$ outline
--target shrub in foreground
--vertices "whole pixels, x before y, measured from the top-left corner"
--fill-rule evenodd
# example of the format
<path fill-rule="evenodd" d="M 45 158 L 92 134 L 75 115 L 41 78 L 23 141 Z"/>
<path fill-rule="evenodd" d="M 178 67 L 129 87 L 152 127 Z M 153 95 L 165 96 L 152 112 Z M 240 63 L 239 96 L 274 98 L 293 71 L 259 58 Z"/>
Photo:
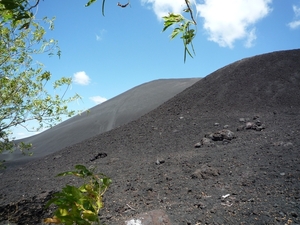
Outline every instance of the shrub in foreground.
<path fill-rule="evenodd" d="M 74 224 L 83 225 L 100 224 L 100 220 L 98 216 L 99 211 L 104 205 L 102 199 L 103 196 L 106 191 L 111 183 L 111 179 L 103 174 L 99 173 L 94 173 L 94 169 L 88 169 L 82 165 L 76 165 L 74 171 L 69 171 L 58 174 L 57 176 L 73 175 L 78 177 L 84 179 L 84 184 L 79 187 L 67 185 L 63 188 L 61 192 L 54 194 L 53 198 L 47 202 L 46 207 L 48 207 L 52 204 L 58 206 L 52 218 L 48 218 L 44 219 L 44 223 L 49 224 L 59 224 L 72 225 Z"/>

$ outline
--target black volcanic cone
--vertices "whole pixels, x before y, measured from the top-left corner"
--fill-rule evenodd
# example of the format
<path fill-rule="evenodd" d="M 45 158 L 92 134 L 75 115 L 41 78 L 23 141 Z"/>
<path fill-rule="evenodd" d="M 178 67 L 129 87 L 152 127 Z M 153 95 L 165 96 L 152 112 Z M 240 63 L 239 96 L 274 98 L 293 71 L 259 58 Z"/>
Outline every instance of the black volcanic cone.
<path fill-rule="evenodd" d="M 218 70 L 199 81 L 149 113 L 130 123 L 81 142 L 13 170 L 9 170 L 1 175 L 0 193 L 0 218 L 21 224 L 36 224 L 50 212 L 43 210 L 38 211 L 46 197 L 53 191 L 57 191 L 67 183 L 72 185 L 77 181 L 67 178 L 53 178 L 57 173 L 71 169 L 77 164 L 83 164 L 87 166 L 96 166 L 97 170 L 109 176 L 114 181 L 104 197 L 105 208 L 101 212 L 101 220 L 107 224 L 125 224 L 121 222 L 141 212 L 157 209 L 165 210 L 175 225 L 197 224 L 300 224 L 300 108 L 300 50 L 290 50 L 261 55 L 241 60 Z"/>
<path fill-rule="evenodd" d="M 138 118 L 162 104 L 199 80 L 201 78 L 186 78 L 184 79 L 162 79 L 148 82 L 133 88 L 109 100 L 90 109 L 88 113 L 84 112 L 80 115 L 75 116 L 41 133 L 28 138 L 18 140 L 26 143 L 30 143 L 34 146 L 30 151 L 34 154 L 30 157 L 24 157 L 20 151 L 14 151 L 13 153 L 7 152 L 4 154 L 0 155 L 0 160 L 5 160 L 8 169 L 45 156 L 58 151 L 65 147 L 72 145 L 117 127 L 125 124 Z"/>

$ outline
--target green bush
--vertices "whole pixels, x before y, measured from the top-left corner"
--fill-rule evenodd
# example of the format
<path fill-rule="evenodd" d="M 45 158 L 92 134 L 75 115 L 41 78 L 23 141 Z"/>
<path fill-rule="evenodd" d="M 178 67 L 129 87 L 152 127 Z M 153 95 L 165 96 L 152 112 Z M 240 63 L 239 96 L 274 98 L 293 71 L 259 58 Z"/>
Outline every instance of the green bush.
<path fill-rule="evenodd" d="M 104 207 L 103 203 L 102 198 L 111 183 L 111 179 L 103 174 L 99 173 L 94 173 L 94 170 L 88 169 L 82 165 L 76 165 L 74 171 L 69 171 L 58 174 L 57 176 L 73 175 L 84 179 L 85 181 L 82 186 L 78 187 L 67 185 L 63 188 L 61 192 L 54 194 L 53 198 L 47 202 L 46 207 L 48 207 L 52 204 L 56 205 L 57 207 L 53 217 L 44 219 L 44 223 L 51 224 L 51 223 L 58 224 L 72 225 L 74 224 L 83 225 L 100 224 L 100 220 L 98 216 L 99 210 Z"/>

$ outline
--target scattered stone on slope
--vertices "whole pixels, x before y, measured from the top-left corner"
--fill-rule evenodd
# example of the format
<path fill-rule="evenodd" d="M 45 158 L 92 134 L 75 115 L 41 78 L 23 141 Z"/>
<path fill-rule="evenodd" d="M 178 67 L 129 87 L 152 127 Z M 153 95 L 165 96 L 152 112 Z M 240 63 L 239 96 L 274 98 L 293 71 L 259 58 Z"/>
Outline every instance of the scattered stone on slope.
<path fill-rule="evenodd" d="M 200 143 L 202 142 L 198 142 L 193 146 L 196 148 L 200 148 L 202 144 Z"/>
<path fill-rule="evenodd" d="M 259 120 L 259 116 L 254 116 L 253 119 L 253 121 L 250 121 L 250 119 L 240 118 L 239 121 L 244 123 L 244 124 L 239 126 L 237 129 L 237 131 L 248 130 L 252 130 L 261 131 L 265 129 L 266 127 L 264 123 L 263 123 Z"/>
<path fill-rule="evenodd" d="M 276 146 L 291 147 L 293 147 L 293 143 L 292 142 L 288 142 L 278 141 L 276 142 L 274 142 L 273 145 Z"/>
<path fill-rule="evenodd" d="M 107 153 L 98 153 L 98 154 L 94 156 L 94 157 L 90 159 L 90 161 L 94 161 L 100 158 L 104 158 L 107 157 Z"/>
<path fill-rule="evenodd" d="M 214 141 L 223 141 L 225 138 L 225 140 L 229 140 L 229 141 L 235 138 L 235 134 L 231 131 L 227 129 L 225 129 L 212 133 L 208 134 L 207 133 L 205 137 L 209 138 Z"/>
<path fill-rule="evenodd" d="M 218 169 L 210 166 L 210 165 L 205 164 L 201 166 L 202 167 L 197 169 L 192 173 L 191 178 L 194 179 L 198 178 L 203 179 L 208 179 L 212 177 L 215 177 L 220 175 L 220 173 Z"/>
<path fill-rule="evenodd" d="M 202 146 L 210 147 L 214 146 L 214 145 L 213 141 L 209 138 L 204 137 L 204 138 L 201 139 L 199 143 L 198 141 L 194 146 L 196 148 L 200 148 Z"/>
<path fill-rule="evenodd" d="M 199 148 L 203 146 L 210 147 L 210 146 L 214 146 L 214 142 L 218 141 L 223 143 L 221 144 L 226 144 L 230 143 L 231 140 L 236 138 L 236 135 L 232 131 L 227 128 L 231 127 L 227 124 L 223 126 L 223 129 L 212 133 L 209 133 L 205 134 L 203 138 L 193 146 L 196 148 Z M 238 131 L 249 130 L 261 131 L 265 129 L 266 128 L 265 124 L 261 122 L 260 118 L 258 115 L 254 115 L 256 116 L 253 116 L 253 121 L 249 121 L 252 119 L 248 118 L 239 118 L 239 122 L 243 125 L 239 125 L 236 130 Z M 220 123 L 214 123 L 214 127 L 216 127 L 220 126 Z"/>
<path fill-rule="evenodd" d="M 198 142 L 194 145 L 195 148 L 199 148 L 203 146 L 210 147 L 210 146 L 214 146 L 214 142 L 219 141 L 220 141 L 224 144 L 228 144 L 231 140 L 236 138 L 236 135 L 232 131 L 228 129 L 229 125 L 227 124 L 223 126 L 223 129 L 212 133 L 208 133 Z M 260 118 L 258 115 L 254 115 L 256 116 L 253 116 L 253 121 L 250 121 L 250 118 L 239 118 L 239 122 L 244 124 L 237 127 L 236 131 L 251 130 L 261 131 L 266 128 L 265 124 L 261 122 Z M 216 127 L 220 126 L 220 123 L 214 123 L 215 128 Z"/>
<path fill-rule="evenodd" d="M 205 137 L 201 139 L 200 144 L 202 145 L 209 146 L 213 146 L 214 144 L 211 139 Z"/>
<path fill-rule="evenodd" d="M 165 160 L 161 158 L 157 158 L 156 163 L 155 161 L 156 165 L 159 165 L 165 163 Z"/>
<path fill-rule="evenodd" d="M 222 129 L 222 130 L 212 133 L 207 133 L 199 142 L 194 145 L 195 148 L 200 148 L 201 146 L 205 146 L 210 147 L 215 145 L 214 142 L 215 141 L 222 141 L 224 145 L 225 144 L 229 143 L 232 139 L 236 138 L 235 133 L 227 129 Z"/>

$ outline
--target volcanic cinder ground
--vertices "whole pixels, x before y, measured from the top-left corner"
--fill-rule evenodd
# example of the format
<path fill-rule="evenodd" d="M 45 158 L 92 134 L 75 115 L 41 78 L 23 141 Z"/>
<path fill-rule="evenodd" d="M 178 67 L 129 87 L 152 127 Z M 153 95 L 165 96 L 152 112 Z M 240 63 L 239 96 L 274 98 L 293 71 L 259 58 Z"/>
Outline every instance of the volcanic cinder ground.
<path fill-rule="evenodd" d="M 8 221 L 18 224 L 41 224 L 42 219 L 50 215 L 52 209 L 44 209 L 44 205 L 54 192 L 59 191 L 66 184 L 78 185 L 78 181 L 70 177 L 56 178 L 55 174 L 73 169 L 76 164 L 95 166 L 97 171 L 105 174 L 111 178 L 113 182 L 104 197 L 105 208 L 100 213 L 101 220 L 107 224 L 119 224 L 137 214 L 156 209 L 162 209 L 167 213 L 173 224 L 182 225 L 221 224 L 300 224 L 300 63 L 300 49 L 270 53 L 240 60 L 216 71 L 201 79 L 195 80 L 154 108 L 144 111 L 141 116 L 100 134 L 84 136 L 97 118 L 82 120 L 76 125 L 76 129 L 69 129 L 65 139 L 81 133 L 85 139 L 70 144 L 61 149 L 34 159 L 26 161 L 14 162 L 14 157 L 9 158 L 8 169 L 0 172 L 0 222 Z M 112 105 L 109 110 L 122 118 L 129 117 L 131 113 L 123 115 Z M 37 141 L 47 143 L 52 137 L 50 133 Z M 126 100 L 121 102 L 128 108 L 139 108 Z M 139 104 L 151 104 L 151 99 L 146 99 Z M 77 122 L 73 119 L 71 126 Z M 159 94 L 164 97 L 164 91 Z"/>

